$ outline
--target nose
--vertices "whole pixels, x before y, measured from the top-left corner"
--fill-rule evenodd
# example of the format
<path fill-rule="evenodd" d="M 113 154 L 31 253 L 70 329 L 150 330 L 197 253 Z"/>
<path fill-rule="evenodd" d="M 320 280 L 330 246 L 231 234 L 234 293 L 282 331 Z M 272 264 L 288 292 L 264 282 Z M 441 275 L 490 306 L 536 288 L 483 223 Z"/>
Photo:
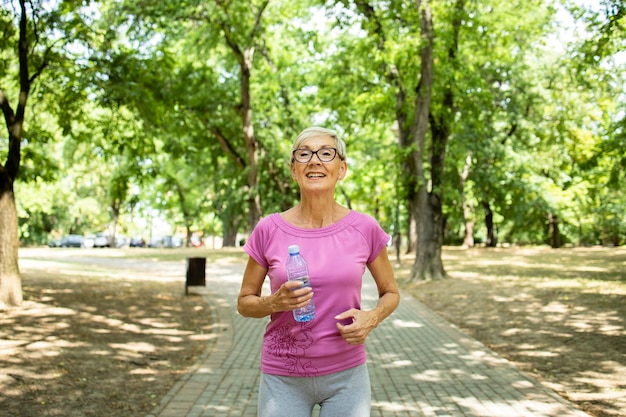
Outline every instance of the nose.
<path fill-rule="evenodd" d="M 313 156 L 311 158 L 309 162 L 309 164 L 311 163 L 322 164 L 322 162 L 318 155 L 318 151 L 314 151 L 316 152 L 313 152 Z M 318 161 L 316 162 L 314 162 L 314 157 L 318 159 Z"/>

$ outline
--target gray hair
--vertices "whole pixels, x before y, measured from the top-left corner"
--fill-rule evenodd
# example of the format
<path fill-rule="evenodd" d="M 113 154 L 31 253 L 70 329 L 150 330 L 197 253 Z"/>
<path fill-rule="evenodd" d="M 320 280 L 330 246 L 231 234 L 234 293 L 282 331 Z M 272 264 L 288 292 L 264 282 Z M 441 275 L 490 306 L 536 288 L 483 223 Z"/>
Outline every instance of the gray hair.
<path fill-rule="evenodd" d="M 346 145 L 343 139 L 339 137 L 337 133 L 333 130 L 320 127 L 310 127 L 303 130 L 298 136 L 294 142 L 292 148 L 292 152 L 297 149 L 301 147 L 302 143 L 308 139 L 315 137 L 325 136 L 329 136 L 335 141 L 335 145 L 337 149 L 337 153 L 341 160 L 346 160 Z"/>

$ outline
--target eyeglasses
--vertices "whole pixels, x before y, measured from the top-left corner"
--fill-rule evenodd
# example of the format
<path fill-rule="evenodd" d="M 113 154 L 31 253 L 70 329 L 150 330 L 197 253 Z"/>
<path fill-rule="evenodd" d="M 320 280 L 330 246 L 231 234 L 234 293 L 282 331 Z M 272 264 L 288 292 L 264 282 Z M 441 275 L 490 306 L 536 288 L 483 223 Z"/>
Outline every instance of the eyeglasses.
<path fill-rule="evenodd" d="M 331 162 L 337 155 L 337 148 L 322 148 L 316 151 L 313 151 L 309 149 L 297 149 L 292 152 L 293 158 L 296 161 L 300 163 L 307 163 L 312 160 L 313 155 L 317 155 L 318 159 L 322 162 Z"/>

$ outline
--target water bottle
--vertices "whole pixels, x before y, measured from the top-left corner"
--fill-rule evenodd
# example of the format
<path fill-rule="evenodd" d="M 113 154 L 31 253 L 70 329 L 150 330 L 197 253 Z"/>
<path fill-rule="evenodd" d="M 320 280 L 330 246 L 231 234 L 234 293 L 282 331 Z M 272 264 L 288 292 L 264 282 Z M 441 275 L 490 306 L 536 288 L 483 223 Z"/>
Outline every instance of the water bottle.
<path fill-rule="evenodd" d="M 304 286 L 311 287 L 307 264 L 303 257 L 300 255 L 299 246 L 297 245 L 292 245 L 288 247 L 289 254 L 289 258 L 287 259 L 286 266 L 288 280 L 295 280 L 302 281 Z M 304 307 L 293 310 L 294 319 L 298 322 L 306 322 L 312 320 L 315 315 L 315 309 L 312 298 L 309 303 Z"/>

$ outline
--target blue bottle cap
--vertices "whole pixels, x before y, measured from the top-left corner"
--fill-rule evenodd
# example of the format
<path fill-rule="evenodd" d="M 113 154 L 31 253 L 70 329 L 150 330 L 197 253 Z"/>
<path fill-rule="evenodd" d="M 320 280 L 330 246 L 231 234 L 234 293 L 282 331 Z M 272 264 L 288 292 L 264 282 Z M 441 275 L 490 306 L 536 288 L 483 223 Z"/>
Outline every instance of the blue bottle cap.
<path fill-rule="evenodd" d="M 288 248 L 289 254 L 295 254 L 299 253 L 299 246 L 297 245 L 290 245 Z"/>

